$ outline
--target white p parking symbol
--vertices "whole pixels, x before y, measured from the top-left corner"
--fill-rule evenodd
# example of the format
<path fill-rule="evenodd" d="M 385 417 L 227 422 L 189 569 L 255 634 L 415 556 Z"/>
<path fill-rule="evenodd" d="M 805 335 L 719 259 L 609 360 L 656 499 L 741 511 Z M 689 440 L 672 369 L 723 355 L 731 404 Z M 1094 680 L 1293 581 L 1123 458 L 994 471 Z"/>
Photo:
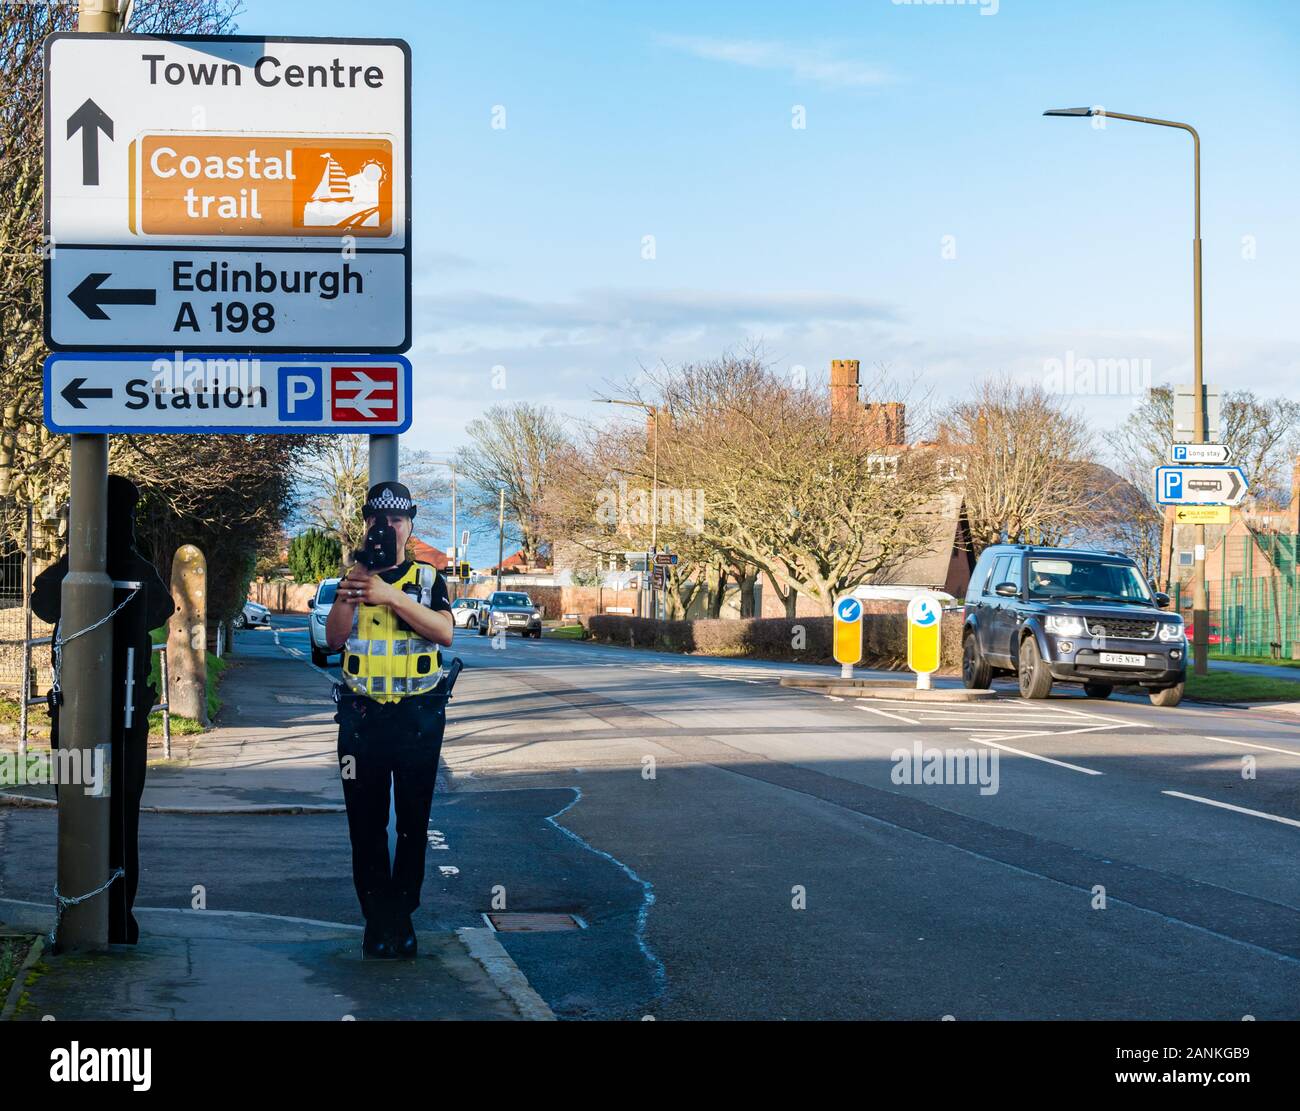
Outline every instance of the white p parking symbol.
<path fill-rule="evenodd" d="M 321 368 L 316 366 L 297 366 L 293 367 L 281 367 L 279 371 L 279 419 L 283 422 L 320 422 L 323 414 L 322 377 Z"/>

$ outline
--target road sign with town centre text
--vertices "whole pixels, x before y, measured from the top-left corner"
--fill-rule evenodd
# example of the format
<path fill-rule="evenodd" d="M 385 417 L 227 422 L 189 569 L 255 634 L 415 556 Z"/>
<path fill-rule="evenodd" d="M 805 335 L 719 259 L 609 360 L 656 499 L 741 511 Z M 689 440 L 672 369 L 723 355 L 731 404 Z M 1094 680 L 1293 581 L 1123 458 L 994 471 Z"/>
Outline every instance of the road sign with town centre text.
<path fill-rule="evenodd" d="M 401 40 L 54 34 L 45 45 L 46 340 L 51 349 L 120 351 L 401 352 L 410 347 L 410 52 Z"/>
<path fill-rule="evenodd" d="M 402 356 L 274 356 L 186 355 L 182 358 L 163 354 L 57 353 L 46 358 L 44 383 L 45 423 L 55 433 L 315 433 L 394 434 L 410 428 L 411 364 Z"/>

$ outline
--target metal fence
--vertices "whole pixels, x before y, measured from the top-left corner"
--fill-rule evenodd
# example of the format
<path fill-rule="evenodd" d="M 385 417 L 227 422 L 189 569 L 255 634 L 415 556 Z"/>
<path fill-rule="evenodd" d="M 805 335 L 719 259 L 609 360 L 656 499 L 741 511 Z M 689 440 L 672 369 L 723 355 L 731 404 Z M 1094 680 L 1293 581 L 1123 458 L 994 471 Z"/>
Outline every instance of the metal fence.
<path fill-rule="evenodd" d="M 1278 658 L 1300 658 L 1300 583 L 1297 576 L 1298 535 L 1250 529 L 1246 533 L 1227 536 L 1222 543 L 1206 552 L 1210 647 L 1211 653 Z M 1174 585 L 1174 603 L 1191 624 L 1192 583 L 1188 577 Z"/>
<path fill-rule="evenodd" d="M 45 706 L 53 675 L 50 649 L 54 628 L 35 616 L 30 605 L 34 574 L 34 514 L 32 506 L 20 506 L 10 501 L 0 501 L 0 694 L 17 704 L 19 712 L 18 747 L 20 753 L 26 753 L 31 709 Z M 165 756 L 170 759 L 172 752 L 170 710 L 165 696 L 168 689 L 168 664 L 166 643 L 153 645 L 153 651 L 160 655 L 160 683 L 164 700 L 149 711 L 161 712 Z"/>
<path fill-rule="evenodd" d="M 25 644 L 34 637 L 49 637 L 53 627 L 35 618 L 30 609 L 33 539 L 33 511 L 31 506 L 18 506 L 11 502 L 0 502 L 0 693 L 16 701 L 22 692 L 48 685 L 50 678 L 49 654 L 34 656 L 24 678 Z"/>

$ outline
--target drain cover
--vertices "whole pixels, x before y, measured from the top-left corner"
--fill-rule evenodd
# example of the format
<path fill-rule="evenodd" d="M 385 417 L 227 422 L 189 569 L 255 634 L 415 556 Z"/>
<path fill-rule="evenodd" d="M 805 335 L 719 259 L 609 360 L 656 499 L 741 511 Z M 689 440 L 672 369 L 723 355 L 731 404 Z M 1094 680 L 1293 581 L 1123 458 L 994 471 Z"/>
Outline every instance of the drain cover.
<path fill-rule="evenodd" d="M 538 932 L 576 930 L 585 928 L 585 923 L 575 915 L 567 913 L 528 913 L 489 913 L 484 915 L 490 926 L 497 932 Z"/>

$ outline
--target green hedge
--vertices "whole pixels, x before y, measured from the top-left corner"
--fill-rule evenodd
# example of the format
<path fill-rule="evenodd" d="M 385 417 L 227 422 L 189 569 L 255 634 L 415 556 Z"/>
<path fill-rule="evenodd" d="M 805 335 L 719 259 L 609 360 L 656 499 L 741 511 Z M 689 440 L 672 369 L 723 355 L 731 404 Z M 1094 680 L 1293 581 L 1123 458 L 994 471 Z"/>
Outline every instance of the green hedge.
<path fill-rule="evenodd" d="M 782 618 L 657 621 L 652 619 L 608 614 L 588 618 L 585 623 L 590 639 L 598 642 L 682 653 L 757 658 L 791 662 L 832 664 L 832 618 Z M 863 615 L 863 667 L 903 669 L 906 661 L 906 621 L 904 613 L 868 613 Z M 960 666 L 960 614 L 948 614 L 944 623 L 943 670 L 957 670 Z"/>

